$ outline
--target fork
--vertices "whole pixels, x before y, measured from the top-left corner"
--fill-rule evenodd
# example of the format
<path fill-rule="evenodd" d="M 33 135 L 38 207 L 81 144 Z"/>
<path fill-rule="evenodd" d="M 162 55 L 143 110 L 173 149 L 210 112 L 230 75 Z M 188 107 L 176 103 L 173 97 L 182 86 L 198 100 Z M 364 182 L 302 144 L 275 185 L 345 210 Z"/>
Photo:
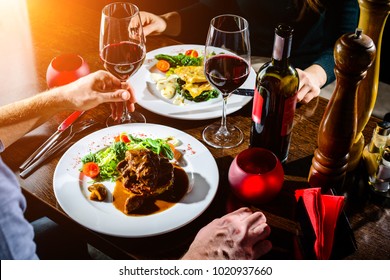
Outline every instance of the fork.
<path fill-rule="evenodd" d="M 69 128 L 69 134 L 60 142 L 55 146 L 48 150 L 40 157 L 34 162 L 32 163 L 20 173 L 20 178 L 24 178 L 28 177 L 31 173 L 45 161 L 56 153 L 68 144 L 76 134 L 78 134 L 87 129 L 99 123 L 92 119 L 87 119 L 89 120 L 84 120 L 77 123 L 72 124 Z"/>

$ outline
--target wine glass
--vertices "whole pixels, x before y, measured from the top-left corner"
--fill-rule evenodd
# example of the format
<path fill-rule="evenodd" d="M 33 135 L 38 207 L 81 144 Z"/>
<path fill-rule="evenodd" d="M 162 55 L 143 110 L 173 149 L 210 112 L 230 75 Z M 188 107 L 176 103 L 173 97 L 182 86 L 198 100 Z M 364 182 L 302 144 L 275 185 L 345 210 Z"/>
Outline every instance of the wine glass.
<path fill-rule="evenodd" d="M 250 71 L 250 48 L 248 22 L 242 17 L 235 15 L 226 14 L 215 17 L 211 20 L 205 46 L 205 74 L 209 82 L 222 94 L 223 100 L 222 117 L 220 122 L 214 123 L 206 127 L 203 131 L 202 135 L 205 142 L 211 146 L 217 148 L 231 148 L 239 145 L 243 140 L 243 133 L 238 127 L 228 124 L 226 118 L 226 114 L 227 100 L 231 93 L 243 84 L 249 75 Z"/>
<path fill-rule="evenodd" d="M 266 203 L 273 199 L 281 190 L 284 180 L 284 171 L 281 163 L 275 154 L 269 150 L 264 148 L 248 148 L 237 155 L 234 159 L 230 166 L 228 174 L 228 178 L 232 193 L 242 201 L 257 204 Z"/>
<path fill-rule="evenodd" d="M 102 13 L 100 31 L 100 42 L 99 46 L 100 52 L 100 57 L 103 62 L 105 69 L 120 79 L 124 87 L 127 80 L 130 77 L 140 68 L 145 58 L 146 52 L 145 39 L 139 14 L 139 10 L 137 6 L 131 3 L 125 2 L 116 2 L 107 5 L 103 8 Z M 107 126 L 114 125 L 120 123 L 146 123 L 145 117 L 140 112 L 129 112 L 124 101 L 123 108 L 123 113 L 119 122 L 110 116 L 106 121 Z"/>

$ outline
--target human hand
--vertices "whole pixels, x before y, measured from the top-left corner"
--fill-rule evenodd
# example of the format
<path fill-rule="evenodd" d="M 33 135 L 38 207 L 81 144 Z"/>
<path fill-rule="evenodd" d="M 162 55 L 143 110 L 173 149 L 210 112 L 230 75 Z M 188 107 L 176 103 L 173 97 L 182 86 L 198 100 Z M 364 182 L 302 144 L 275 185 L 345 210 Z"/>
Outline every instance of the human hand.
<path fill-rule="evenodd" d="M 265 239 L 270 235 L 270 228 L 266 223 L 266 216 L 261 212 L 252 212 L 248 207 L 243 207 L 220 218 L 214 220 L 199 231 L 189 249 L 182 259 L 212 259 L 216 260 L 229 259 L 240 260 L 257 259 L 271 250 L 272 246 L 271 242 Z"/>
<path fill-rule="evenodd" d="M 175 11 L 166 13 L 159 16 L 148 12 L 140 11 L 140 15 L 144 33 L 145 36 L 152 35 L 160 35 L 162 34 L 170 36 L 178 36 L 181 31 L 181 18 L 179 13 Z"/>
<path fill-rule="evenodd" d="M 322 67 L 318 65 L 313 65 L 304 70 L 298 69 L 297 70 L 299 77 L 299 81 L 298 98 L 297 96 L 298 101 L 306 104 L 319 95 L 321 87 L 325 84 L 326 80 L 326 73 Z"/>
<path fill-rule="evenodd" d="M 143 31 L 145 36 L 152 35 L 159 35 L 163 33 L 166 29 L 167 28 L 167 24 L 165 20 L 160 16 L 148 12 L 142 11 L 140 11 L 141 22 L 143 27 Z"/>
<path fill-rule="evenodd" d="M 71 110 L 88 110 L 97 106 L 103 103 L 110 103 L 112 112 L 112 116 L 116 117 L 117 119 L 121 117 L 123 110 L 123 102 L 126 101 L 126 105 L 131 113 L 135 110 L 134 103 L 136 102 L 134 92 L 131 86 L 127 83 L 123 83 L 113 75 L 103 70 L 97 71 L 81 78 L 74 82 L 57 89 L 63 93 L 64 101 Z"/>

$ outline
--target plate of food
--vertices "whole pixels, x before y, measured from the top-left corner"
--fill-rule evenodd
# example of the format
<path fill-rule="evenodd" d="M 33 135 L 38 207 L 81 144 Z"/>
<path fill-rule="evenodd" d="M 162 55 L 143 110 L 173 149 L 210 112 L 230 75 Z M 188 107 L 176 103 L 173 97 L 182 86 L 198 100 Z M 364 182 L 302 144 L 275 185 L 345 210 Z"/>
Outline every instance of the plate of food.
<path fill-rule="evenodd" d="M 53 178 L 53 186 L 56 199 L 63 210 L 78 223 L 94 231 L 118 237 L 144 237 L 157 235 L 172 231 L 191 222 L 205 211 L 212 201 L 217 191 L 219 179 L 218 169 L 214 158 L 206 147 L 191 135 L 170 127 L 153 124 L 123 124 L 102 129 L 86 136 L 70 147 L 61 158 L 55 170 Z"/>
<path fill-rule="evenodd" d="M 176 119 L 191 120 L 203 120 L 217 118 L 221 117 L 222 111 L 222 96 L 208 83 L 204 74 L 203 63 L 204 46 L 200 45 L 175 45 L 157 49 L 147 53 L 145 61 L 137 73 L 129 79 L 134 89 L 138 104 L 144 108 L 157 114 Z M 233 94 L 228 98 L 227 114 L 234 113 L 251 101 L 253 97 Z M 249 89 L 253 89 L 255 85 L 256 74 L 252 67 L 248 78 L 240 88 Z"/>

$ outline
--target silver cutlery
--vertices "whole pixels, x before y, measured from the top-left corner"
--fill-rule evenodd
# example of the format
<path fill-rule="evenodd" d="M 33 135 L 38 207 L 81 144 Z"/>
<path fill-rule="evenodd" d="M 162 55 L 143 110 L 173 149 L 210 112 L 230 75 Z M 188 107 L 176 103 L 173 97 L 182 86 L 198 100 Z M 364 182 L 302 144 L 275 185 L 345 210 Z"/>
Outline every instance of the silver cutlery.
<path fill-rule="evenodd" d="M 24 170 L 25 169 L 30 165 L 44 153 L 52 147 L 53 147 L 63 132 L 67 130 L 84 112 L 85 111 L 75 111 L 70 115 L 60 124 L 55 132 L 27 159 L 25 161 L 19 168 L 20 170 Z"/>
<path fill-rule="evenodd" d="M 69 134 L 56 145 L 51 148 L 46 150 L 46 152 L 42 153 L 40 157 L 33 162 L 20 172 L 20 177 L 25 178 L 29 176 L 32 172 L 48 159 L 63 148 L 69 144 L 69 143 L 75 135 L 99 123 L 91 119 L 87 119 L 89 120 L 84 120 L 80 122 L 72 124 L 69 128 Z"/>
<path fill-rule="evenodd" d="M 254 96 L 254 89 L 247 89 L 243 88 L 239 88 L 234 91 L 233 90 L 233 94 L 245 96 Z"/>

